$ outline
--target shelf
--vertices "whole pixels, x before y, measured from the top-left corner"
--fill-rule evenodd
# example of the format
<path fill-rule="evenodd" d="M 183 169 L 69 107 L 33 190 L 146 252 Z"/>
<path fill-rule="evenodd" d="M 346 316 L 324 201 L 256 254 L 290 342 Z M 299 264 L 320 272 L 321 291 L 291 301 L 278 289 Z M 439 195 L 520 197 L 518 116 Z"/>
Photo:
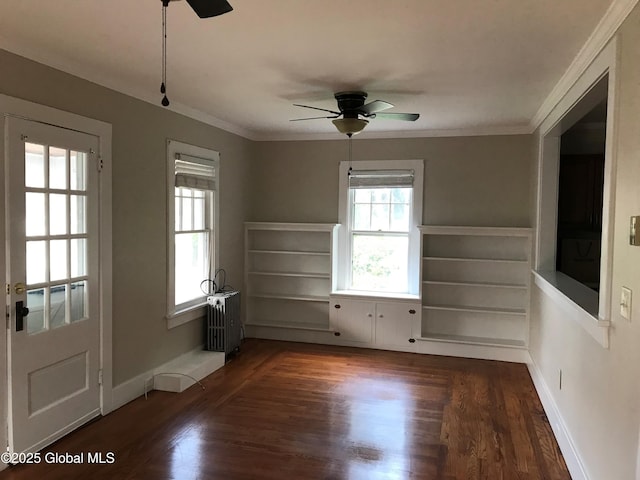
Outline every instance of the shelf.
<path fill-rule="evenodd" d="M 503 259 L 481 258 L 457 257 L 444 257 L 422 256 L 423 260 L 434 261 L 442 261 L 465 262 L 478 262 L 501 263 L 508 263 L 528 265 L 528 260 L 524 259 Z"/>
<path fill-rule="evenodd" d="M 320 325 L 310 325 L 288 324 L 272 324 L 256 322 L 246 323 L 243 326 L 260 327 L 279 329 L 288 329 L 310 331 L 332 333 L 335 331 L 328 327 Z"/>
<path fill-rule="evenodd" d="M 426 284 L 452 286 L 475 287 L 497 288 L 501 288 L 518 289 L 525 290 L 529 287 L 526 285 L 499 283 L 468 282 L 442 281 L 429 280 L 425 280 L 421 283 Z"/>
<path fill-rule="evenodd" d="M 297 250 L 299 251 L 283 250 L 263 250 L 253 249 L 248 251 L 248 253 L 253 254 L 271 254 L 294 255 L 319 256 L 325 256 L 329 257 L 331 253 L 322 251 L 323 252 L 315 251 L 303 251 Z"/>
<path fill-rule="evenodd" d="M 484 313 L 488 314 L 511 315 L 519 315 L 526 316 L 526 310 L 522 309 L 497 308 L 493 307 L 466 306 L 458 305 L 423 305 L 423 310 L 457 311 L 461 312 Z"/>
<path fill-rule="evenodd" d="M 473 236 L 492 236 L 515 237 L 530 237 L 532 234 L 532 228 L 508 227 L 484 227 L 462 226 L 423 226 L 418 227 L 422 234 L 437 235 Z"/>
<path fill-rule="evenodd" d="M 317 302 L 322 302 L 329 303 L 329 296 L 294 295 L 286 295 L 264 294 L 250 294 L 249 297 L 258 298 L 278 300 L 306 301 Z"/>
<path fill-rule="evenodd" d="M 268 276 L 285 277 L 315 278 L 328 279 L 330 278 L 330 274 L 326 273 L 317 273 L 307 272 L 309 273 L 301 272 L 278 272 L 256 271 L 246 272 L 250 275 Z"/>
<path fill-rule="evenodd" d="M 478 337 L 458 335 L 432 334 L 423 334 L 423 336 L 415 339 L 418 341 L 435 341 L 453 343 L 460 343 L 476 345 L 505 347 L 510 348 L 526 348 L 525 342 L 521 340 L 492 338 L 484 337 Z"/>
<path fill-rule="evenodd" d="M 281 232 L 332 232 L 337 225 L 337 224 L 304 223 L 265 222 L 245 222 L 245 228 L 252 230 L 272 231 Z"/>

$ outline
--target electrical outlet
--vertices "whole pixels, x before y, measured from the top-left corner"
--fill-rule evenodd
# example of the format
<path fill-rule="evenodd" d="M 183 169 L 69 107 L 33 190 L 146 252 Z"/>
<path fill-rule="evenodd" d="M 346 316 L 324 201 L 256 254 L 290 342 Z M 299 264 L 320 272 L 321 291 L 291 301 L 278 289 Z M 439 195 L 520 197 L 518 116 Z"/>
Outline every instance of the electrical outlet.
<path fill-rule="evenodd" d="M 628 288 L 623 286 L 621 290 L 620 308 L 620 312 L 621 316 L 630 321 L 631 321 L 631 313 L 632 291 Z"/>

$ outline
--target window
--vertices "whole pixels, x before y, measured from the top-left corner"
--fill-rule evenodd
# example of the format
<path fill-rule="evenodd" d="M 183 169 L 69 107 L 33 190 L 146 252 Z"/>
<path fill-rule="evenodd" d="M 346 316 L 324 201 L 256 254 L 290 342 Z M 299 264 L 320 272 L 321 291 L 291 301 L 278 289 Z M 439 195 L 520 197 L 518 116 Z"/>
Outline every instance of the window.
<path fill-rule="evenodd" d="M 217 247 L 217 176 L 219 165 L 219 157 L 217 152 L 169 140 L 168 145 L 168 161 L 169 193 L 168 206 L 169 214 L 168 263 L 169 267 L 168 282 L 168 317 L 172 327 L 199 317 L 202 313 L 196 309 L 205 303 L 205 293 L 200 286 L 203 280 L 209 279 L 215 269 Z"/>
<path fill-rule="evenodd" d="M 557 302 L 568 307 L 572 318 L 576 321 L 605 348 L 609 346 L 609 330 L 613 303 L 612 292 L 612 280 L 615 189 L 615 153 L 611 139 L 615 138 L 615 115 L 610 115 L 616 105 L 616 70 L 617 44 L 613 40 L 602 51 L 551 111 L 539 127 L 539 140 L 535 280 L 536 286 Z M 598 159 L 571 159 L 566 163 L 567 155 L 596 153 Z M 591 131 L 587 139 L 576 139 L 576 129 Z M 577 177 L 566 182 L 566 175 Z"/>
<path fill-rule="evenodd" d="M 418 294 L 419 238 L 417 227 L 421 222 L 423 161 L 379 161 L 375 162 L 341 162 L 341 184 L 340 213 L 341 231 L 339 247 L 338 290 L 373 292 L 396 294 Z"/>

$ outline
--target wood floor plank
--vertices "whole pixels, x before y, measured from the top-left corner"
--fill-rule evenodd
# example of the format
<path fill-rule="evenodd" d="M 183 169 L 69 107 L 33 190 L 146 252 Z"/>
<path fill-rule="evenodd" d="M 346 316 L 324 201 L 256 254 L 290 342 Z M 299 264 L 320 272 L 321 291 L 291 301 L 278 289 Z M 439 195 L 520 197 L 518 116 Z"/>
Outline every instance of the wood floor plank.
<path fill-rule="evenodd" d="M 247 340 L 240 354 L 222 369 L 203 380 L 204 390 L 196 385 L 180 394 L 151 391 L 148 400 L 141 398 L 66 437 L 42 452 L 114 452 L 116 462 L 108 466 L 85 463 L 79 465 L 45 464 L 12 467 L 0 474 L 0 480 L 47 479 L 170 479 L 279 480 L 283 478 L 334 480 L 418 479 L 423 480 L 570 480 L 569 475 L 525 366 L 516 364 L 360 349 L 257 340 Z"/>

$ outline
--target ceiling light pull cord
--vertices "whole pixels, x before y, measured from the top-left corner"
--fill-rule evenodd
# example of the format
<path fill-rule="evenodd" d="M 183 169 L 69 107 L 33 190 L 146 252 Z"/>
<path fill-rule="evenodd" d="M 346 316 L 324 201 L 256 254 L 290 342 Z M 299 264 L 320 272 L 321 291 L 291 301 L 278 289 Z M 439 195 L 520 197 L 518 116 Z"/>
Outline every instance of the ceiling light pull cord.
<path fill-rule="evenodd" d="M 347 133 L 349 145 L 349 163 L 348 176 L 350 176 L 352 171 L 352 134 L 348 133 Z"/>
<path fill-rule="evenodd" d="M 170 0 L 162 0 L 163 7 L 162 8 L 162 80 L 161 84 L 160 91 L 163 95 L 161 103 L 165 107 L 169 105 L 170 103 L 166 94 L 166 40 L 167 36 L 166 19 L 166 10 Z"/>

